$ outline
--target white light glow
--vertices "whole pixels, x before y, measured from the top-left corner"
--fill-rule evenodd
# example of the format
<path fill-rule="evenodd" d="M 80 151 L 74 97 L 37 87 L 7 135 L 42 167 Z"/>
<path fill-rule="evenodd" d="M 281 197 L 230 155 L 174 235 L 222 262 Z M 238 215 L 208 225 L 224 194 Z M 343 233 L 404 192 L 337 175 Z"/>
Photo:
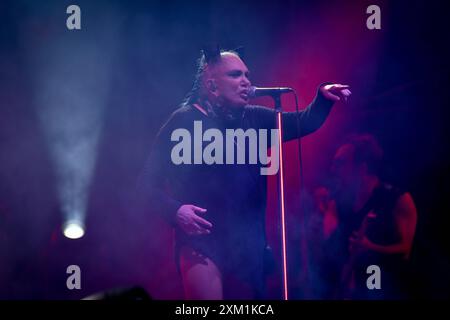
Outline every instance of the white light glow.
<path fill-rule="evenodd" d="M 106 19 L 100 24 L 106 28 L 92 29 L 88 33 L 60 32 L 50 32 L 44 41 L 36 41 L 32 39 L 24 39 L 26 51 L 32 53 L 28 58 L 28 66 L 33 77 L 33 86 L 34 90 L 33 101 L 36 108 L 36 114 L 45 137 L 51 162 L 54 170 L 56 189 L 63 221 L 76 222 L 72 224 L 66 223 L 63 230 L 65 236 L 72 239 L 81 238 L 84 233 L 83 223 L 86 217 L 91 185 L 96 164 L 99 139 L 102 132 L 104 112 L 108 102 L 112 81 L 112 74 L 117 42 L 116 32 L 117 24 L 114 19 Z"/>
<path fill-rule="evenodd" d="M 70 239 L 78 239 L 84 236 L 84 232 L 85 234 L 83 226 L 79 223 L 75 222 L 68 222 L 64 227 L 64 231 L 63 229 L 64 236 Z"/>

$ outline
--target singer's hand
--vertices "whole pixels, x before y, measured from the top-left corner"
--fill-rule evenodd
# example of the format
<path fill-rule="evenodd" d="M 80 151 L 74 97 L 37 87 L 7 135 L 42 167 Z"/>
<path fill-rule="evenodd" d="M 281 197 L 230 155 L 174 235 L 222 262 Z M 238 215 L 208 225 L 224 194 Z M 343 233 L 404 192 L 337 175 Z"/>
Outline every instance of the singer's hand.
<path fill-rule="evenodd" d="M 319 89 L 321 93 L 322 93 L 324 97 L 335 102 L 343 100 L 342 101 L 346 102 L 351 93 L 348 85 L 336 84 L 328 84 L 323 86 Z"/>
<path fill-rule="evenodd" d="M 208 234 L 211 232 L 212 224 L 205 219 L 197 215 L 196 213 L 204 213 L 208 210 L 192 205 L 182 205 L 178 210 L 176 214 L 176 222 L 181 229 L 188 235 L 197 235 Z"/>

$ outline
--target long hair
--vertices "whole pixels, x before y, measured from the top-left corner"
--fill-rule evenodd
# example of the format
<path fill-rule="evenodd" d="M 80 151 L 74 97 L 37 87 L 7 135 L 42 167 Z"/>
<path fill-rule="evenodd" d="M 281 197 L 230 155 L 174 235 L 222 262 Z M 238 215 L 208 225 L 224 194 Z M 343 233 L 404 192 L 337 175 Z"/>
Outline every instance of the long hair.
<path fill-rule="evenodd" d="M 377 140 L 374 135 L 367 133 L 359 133 L 348 136 L 346 143 L 351 144 L 355 149 L 355 161 L 358 163 L 366 163 L 368 167 L 369 172 L 373 174 L 380 174 L 383 157 L 384 153 L 382 148 Z"/>

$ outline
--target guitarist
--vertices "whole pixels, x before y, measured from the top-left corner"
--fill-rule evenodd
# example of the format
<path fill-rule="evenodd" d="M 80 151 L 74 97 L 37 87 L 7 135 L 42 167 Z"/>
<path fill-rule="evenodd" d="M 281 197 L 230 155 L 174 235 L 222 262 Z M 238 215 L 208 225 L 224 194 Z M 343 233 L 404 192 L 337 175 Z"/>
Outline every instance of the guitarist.
<path fill-rule="evenodd" d="M 336 247 L 340 249 L 342 253 L 340 278 L 336 283 L 339 293 L 336 297 L 343 299 L 347 298 L 356 299 L 403 299 L 408 297 L 407 264 L 411 251 L 417 220 L 417 213 L 412 196 L 408 193 L 381 181 L 379 177 L 379 172 L 383 151 L 374 137 L 367 134 L 353 137 L 338 149 L 333 160 L 332 171 L 336 179 L 336 189 L 335 193 L 339 225 L 334 235 Z M 381 273 L 381 289 L 368 290 L 366 280 L 371 275 L 366 272 L 369 265 L 376 265 L 380 267 Z"/>

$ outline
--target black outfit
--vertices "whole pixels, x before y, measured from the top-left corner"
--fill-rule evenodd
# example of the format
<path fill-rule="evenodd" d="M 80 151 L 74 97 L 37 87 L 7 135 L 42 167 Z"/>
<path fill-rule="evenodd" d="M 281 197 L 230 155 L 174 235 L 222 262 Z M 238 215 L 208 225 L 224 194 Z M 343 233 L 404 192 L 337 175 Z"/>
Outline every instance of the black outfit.
<path fill-rule="evenodd" d="M 264 250 L 266 246 L 265 227 L 266 193 L 266 177 L 260 174 L 260 164 L 248 164 L 248 150 L 246 150 L 247 159 L 246 164 L 187 164 L 175 165 L 171 160 L 171 149 L 177 143 L 170 140 L 172 131 L 181 127 L 187 129 L 193 138 L 194 121 L 202 121 L 203 132 L 211 128 L 219 129 L 225 138 L 225 129 L 274 129 L 275 125 L 275 110 L 264 107 L 248 105 L 231 117 L 207 116 L 191 105 L 185 105 L 174 112 L 159 132 L 151 155 L 147 163 L 139 185 L 139 193 L 143 195 L 148 205 L 161 214 L 175 227 L 176 249 L 186 244 L 214 261 L 223 274 L 230 273 L 249 284 L 260 294 L 263 290 Z M 297 132 L 297 114 L 293 112 L 283 112 L 284 141 L 290 140 L 311 133 L 320 127 L 331 110 L 332 102 L 326 99 L 319 92 L 313 102 L 299 114 L 300 133 Z M 189 236 L 174 223 L 176 212 L 184 204 L 191 204 L 208 209 L 203 217 L 213 224 L 211 235 Z M 203 142 L 203 149 L 209 142 Z M 268 135 L 270 143 L 270 130 Z"/>
<path fill-rule="evenodd" d="M 359 211 L 355 212 L 351 209 L 351 201 L 341 201 L 337 204 L 339 219 L 339 227 L 328 244 L 328 251 L 329 272 L 334 265 L 334 275 L 328 274 L 329 279 L 335 277 L 334 286 L 338 286 L 343 265 L 348 262 L 349 257 L 348 246 L 348 240 L 353 232 L 360 230 L 363 221 L 369 212 L 375 213 L 376 217 L 368 220 L 365 236 L 372 242 L 379 245 L 388 246 L 399 242 L 400 240 L 396 225 L 394 213 L 395 206 L 399 198 L 405 192 L 387 183 L 381 183 L 373 192 L 369 200 Z M 350 298 L 357 299 L 403 299 L 408 298 L 408 263 L 401 254 L 384 254 L 369 250 L 355 257 L 353 265 L 355 287 Z M 369 276 L 366 271 L 369 265 L 376 265 L 380 267 L 381 273 L 381 289 L 368 290 L 366 282 Z"/>

